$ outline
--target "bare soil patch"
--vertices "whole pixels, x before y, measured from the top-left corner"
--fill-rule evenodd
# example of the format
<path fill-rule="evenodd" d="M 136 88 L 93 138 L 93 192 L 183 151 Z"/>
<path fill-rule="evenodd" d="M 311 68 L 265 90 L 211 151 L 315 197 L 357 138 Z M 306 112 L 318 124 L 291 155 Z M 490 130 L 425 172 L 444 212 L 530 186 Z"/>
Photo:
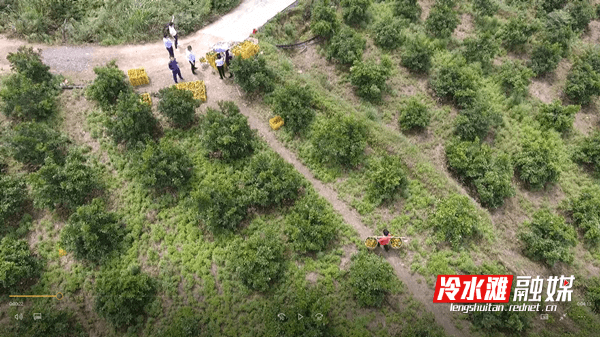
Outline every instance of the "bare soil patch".
<path fill-rule="evenodd" d="M 589 24 L 587 29 L 586 31 L 582 36 L 582 41 L 583 41 L 590 44 L 600 44 L 600 20 L 592 20 Z"/>
<path fill-rule="evenodd" d="M 562 59 L 558 65 L 556 70 L 552 73 L 542 77 L 532 79 L 529 89 L 530 95 L 537 98 L 544 103 L 549 103 L 556 99 L 560 99 L 562 95 L 562 91 L 565 85 L 567 75 L 571 67 L 571 63 L 566 59 Z"/>
<path fill-rule="evenodd" d="M 576 114 L 573 126 L 574 129 L 582 133 L 587 136 L 591 134 L 595 130 L 597 130 L 600 123 L 600 117 L 596 111 L 590 111 L 587 109 L 583 108 L 580 112 Z"/>
<path fill-rule="evenodd" d="M 419 0 L 418 3 L 420 6 L 422 10 L 421 16 L 421 20 L 424 21 L 426 20 L 430 12 L 431 8 L 435 3 L 435 1 L 433 0 Z"/>
<path fill-rule="evenodd" d="M 344 253 L 342 257 L 341 258 L 340 268 L 346 271 L 349 267 L 350 260 L 353 254 L 354 254 L 359 251 L 355 245 L 346 245 L 344 246 L 343 247 Z"/>
<path fill-rule="evenodd" d="M 319 276 L 319 274 L 315 272 L 311 272 L 307 274 L 306 273 L 305 279 L 311 283 L 312 284 L 316 284 L 318 280 Z"/>
<path fill-rule="evenodd" d="M 467 37 L 469 37 L 473 35 L 474 28 L 473 19 L 472 15 L 467 13 L 462 13 L 460 19 L 461 21 L 457 28 L 454 30 L 453 35 L 456 39 L 463 40 Z"/>

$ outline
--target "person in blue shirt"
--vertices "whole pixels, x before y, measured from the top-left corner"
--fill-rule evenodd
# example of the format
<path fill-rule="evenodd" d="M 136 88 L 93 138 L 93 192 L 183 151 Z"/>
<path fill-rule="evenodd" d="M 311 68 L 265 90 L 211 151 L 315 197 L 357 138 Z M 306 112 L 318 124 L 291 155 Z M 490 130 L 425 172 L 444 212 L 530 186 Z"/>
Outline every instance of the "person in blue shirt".
<path fill-rule="evenodd" d="M 172 41 L 168 38 L 167 34 L 164 34 L 163 40 L 165 48 L 167 49 L 171 58 L 174 58 L 173 46 Z"/>
<path fill-rule="evenodd" d="M 224 58 L 222 58 L 220 54 L 217 54 L 215 62 L 216 65 L 221 79 L 225 76 L 224 69 Z"/>
<path fill-rule="evenodd" d="M 179 68 L 177 62 L 174 57 L 171 57 L 170 59 L 169 68 L 172 71 L 173 75 L 174 82 L 177 83 L 177 74 L 181 80 L 184 80 L 182 76 Z"/>
<path fill-rule="evenodd" d="M 192 52 L 192 47 L 190 46 L 189 45 L 186 51 L 186 56 L 191 66 L 192 73 L 195 75 L 196 75 L 195 69 L 196 71 L 195 63 L 196 59 L 194 54 Z"/>

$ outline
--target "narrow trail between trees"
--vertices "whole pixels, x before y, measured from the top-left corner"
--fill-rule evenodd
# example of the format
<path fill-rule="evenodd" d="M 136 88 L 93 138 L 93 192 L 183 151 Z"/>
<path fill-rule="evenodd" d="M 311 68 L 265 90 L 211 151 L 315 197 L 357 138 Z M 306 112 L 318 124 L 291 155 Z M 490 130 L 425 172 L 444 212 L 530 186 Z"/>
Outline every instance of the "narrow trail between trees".
<path fill-rule="evenodd" d="M 224 40 L 242 40 L 250 34 L 253 28 L 257 28 L 279 12 L 289 6 L 295 0 L 246 0 L 230 13 L 195 33 L 180 39 L 180 47 L 176 54 L 185 81 L 205 80 L 208 101 L 203 106 L 204 110 L 207 106 L 216 107 L 219 100 L 232 100 L 239 106 L 242 113 L 247 116 L 251 128 L 258 130 L 259 135 L 268 143 L 271 148 L 292 165 L 312 184 L 317 192 L 329 201 L 346 222 L 354 228 L 362 239 L 374 234 L 362 222 L 359 214 L 339 198 L 337 193 L 331 188 L 315 178 L 308 168 L 300 162 L 294 153 L 277 140 L 267 121 L 252 104 L 248 105 L 235 84 L 229 79 L 221 80 L 212 68 L 205 69 L 199 68 L 198 75 L 192 75 L 188 63 L 185 59 L 185 47 L 192 45 L 198 59 L 215 43 Z M 0 74 L 5 74 L 11 71 L 6 56 L 22 45 L 32 45 L 36 48 L 41 48 L 44 62 L 50 66 L 53 72 L 62 74 L 76 84 L 91 83 L 94 79 L 93 66 L 101 66 L 114 58 L 121 70 L 144 67 L 150 78 L 150 84 L 136 88 L 136 92 L 155 92 L 174 83 L 168 65 L 168 53 L 157 36 L 157 42 L 140 45 L 126 45 L 106 47 L 86 45 L 82 46 L 50 46 L 38 44 L 30 44 L 0 35 Z M 436 322 L 442 327 L 449 336 L 469 336 L 468 327 L 459 332 L 452 319 L 452 314 L 446 305 L 436 305 L 432 304 L 433 292 L 427 285 L 423 277 L 411 274 L 408 265 L 394 251 L 380 253 L 392 266 L 397 276 L 406 286 L 410 294 L 434 314 Z"/>

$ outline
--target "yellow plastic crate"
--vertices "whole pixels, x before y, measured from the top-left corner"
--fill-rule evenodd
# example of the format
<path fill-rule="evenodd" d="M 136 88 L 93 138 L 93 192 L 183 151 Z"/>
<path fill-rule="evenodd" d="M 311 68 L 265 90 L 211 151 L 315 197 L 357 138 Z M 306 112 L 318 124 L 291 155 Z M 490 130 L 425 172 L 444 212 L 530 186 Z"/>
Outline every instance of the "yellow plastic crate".
<path fill-rule="evenodd" d="M 199 99 L 205 102 L 206 102 L 207 98 L 206 95 L 206 90 L 204 81 L 194 81 L 192 82 L 183 82 L 176 84 L 176 88 L 182 90 L 188 90 L 192 92 L 193 94 L 193 98 L 195 99 Z"/>
<path fill-rule="evenodd" d="M 133 86 L 135 86 L 144 85 L 149 83 L 149 79 L 144 69 L 145 68 L 138 68 L 136 69 L 130 69 L 127 71 L 130 82 Z"/>
<path fill-rule="evenodd" d="M 149 93 L 144 93 L 140 96 L 142 97 L 142 101 L 148 104 L 148 105 L 152 105 L 152 101 L 151 97 Z"/>
<path fill-rule="evenodd" d="M 269 122 L 270 125 L 273 130 L 277 130 L 282 126 L 284 125 L 284 121 L 280 116 L 276 116 L 276 117 L 270 119 Z"/>
<path fill-rule="evenodd" d="M 250 58 L 258 53 L 260 49 L 258 45 L 253 43 L 249 41 L 245 41 L 243 42 L 238 44 L 234 46 L 231 50 L 232 53 L 237 57 L 241 57 L 244 59 Z"/>

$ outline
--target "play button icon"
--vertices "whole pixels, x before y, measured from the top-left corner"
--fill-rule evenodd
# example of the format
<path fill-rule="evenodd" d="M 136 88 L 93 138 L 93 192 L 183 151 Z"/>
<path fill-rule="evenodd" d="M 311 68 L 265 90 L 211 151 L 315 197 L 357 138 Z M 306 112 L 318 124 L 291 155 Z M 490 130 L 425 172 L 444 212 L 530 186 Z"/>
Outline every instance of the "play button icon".
<path fill-rule="evenodd" d="M 302 315 L 298 313 L 298 320 L 300 320 L 304 317 Z"/>

